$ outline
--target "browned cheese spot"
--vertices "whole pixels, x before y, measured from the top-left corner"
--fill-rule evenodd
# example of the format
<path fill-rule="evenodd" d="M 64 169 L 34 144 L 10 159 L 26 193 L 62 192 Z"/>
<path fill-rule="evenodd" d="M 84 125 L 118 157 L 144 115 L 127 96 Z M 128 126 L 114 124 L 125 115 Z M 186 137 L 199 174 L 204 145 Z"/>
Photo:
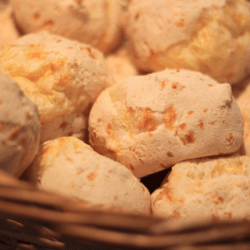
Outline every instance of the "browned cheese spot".
<path fill-rule="evenodd" d="M 166 85 L 164 81 L 161 83 L 161 91 L 163 91 Z"/>
<path fill-rule="evenodd" d="M 137 21 L 138 20 L 140 16 L 140 12 L 137 12 L 135 16 L 135 21 Z"/>
<path fill-rule="evenodd" d="M 49 20 L 45 22 L 44 21 L 43 28 L 50 28 L 50 27 L 54 26 L 54 22 L 51 20 Z"/>
<path fill-rule="evenodd" d="M 72 158 L 68 157 L 66 157 L 66 160 L 70 162 L 73 162 Z"/>
<path fill-rule="evenodd" d="M 37 12 L 33 14 L 33 18 L 36 22 L 37 21 L 39 20 L 41 15 L 39 14 L 41 13 L 37 13 Z"/>
<path fill-rule="evenodd" d="M 244 138 L 245 141 L 249 136 L 249 133 L 247 133 L 249 132 L 245 133 Z"/>
<path fill-rule="evenodd" d="M 110 135 L 112 130 L 112 126 L 109 122 L 106 129 L 107 134 Z"/>
<path fill-rule="evenodd" d="M 212 213 L 211 216 L 212 220 L 214 221 L 218 221 L 219 219 L 218 215 L 216 215 Z"/>
<path fill-rule="evenodd" d="M 204 130 L 204 125 L 203 121 L 200 120 L 198 125 L 200 128 L 200 129 Z"/>
<path fill-rule="evenodd" d="M 93 53 L 92 52 L 91 48 L 89 47 L 86 48 L 86 49 L 88 53 L 89 57 L 95 59 L 95 57 Z"/>
<path fill-rule="evenodd" d="M 189 111 L 188 114 L 190 116 L 192 116 L 194 112 L 193 111 Z"/>
<path fill-rule="evenodd" d="M 154 58 L 155 56 L 155 54 L 153 50 L 151 48 L 150 53 L 150 58 Z"/>
<path fill-rule="evenodd" d="M 187 126 L 186 123 L 183 123 L 179 125 L 179 129 L 183 131 L 184 130 L 185 130 Z"/>
<path fill-rule="evenodd" d="M 136 170 L 135 169 L 133 165 L 131 163 L 129 166 L 132 171 Z"/>
<path fill-rule="evenodd" d="M 20 133 L 22 129 L 22 126 L 18 125 L 16 126 L 15 126 L 9 134 L 8 136 L 8 140 L 15 140 L 18 136 Z"/>
<path fill-rule="evenodd" d="M 134 109 L 130 107 L 128 108 L 128 112 L 132 117 L 134 115 L 135 111 L 136 110 L 132 110 Z"/>
<path fill-rule="evenodd" d="M 177 22 L 174 24 L 179 28 L 181 28 L 185 26 L 185 20 L 183 18 L 181 19 Z"/>
<path fill-rule="evenodd" d="M 42 156 L 47 153 L 47 152 L 50 148 L 50 146 L 45 146 L 47 147 L 43 147 L 40 152 L 41 157 Z"/>
<path fill-rule="evenodd" d="M 213 87 L 215 85 L 212 84 L 208 84 L 209 87 Z"/>
<path fill-rule="evenodd" d="M 230 142 L 232 141 L 234 137 L 232 133 L 231 132 L 228 136 L 227 141 Z"/>
<path fill-rule="evenodd" d="M 82 0 L 73 0 L 79 5 L 81 5 L 82 4 Z"/>
<path fill-rule="evenodd" d="M 50 66 L 50 70 L 53 72 L 55 72 L 59 70 L 65 65 L 65 61 L 60 59 L 55 63 L 51 63 Z"/>
<path fill-rule="evenodd" d="M 70 81 L 70 78 L 67 76 L 62 76 L 56 84 L 58 86 L 63 88 L 67 86 Z"/>
<path fill-rule="evenodd" d="M 148 136 L 151 137 L 153 137 L 153 133 L 149 132 L 148 131 Z"/>
<path fill-rule="evenodd" d="M 216 204 L 220 204 L 224 203 L 224 199 L 220 196 L 219 196 L 216 202 Z"/>
<path fill-rule="evenodd" d="M 179 219 L 180 217 L 180 213 L 176 211 L 175 210 L 172 214 L 172 217 L 176 219 Z"/>
<path fill-rule="evenodd" d="M 120 198 L 118 196 L 114 196 L 114 200 L 116 201 Z"/>
<path fill-rule="evenodd" d="M 163 196 L 167 197 L 167 198 L 171 203 L 173 200 L 173 198 L 168 189 L 169 188 L 165 188 L 160 192 L 160 196 L 162 196 L 163 198 Z"/>
<path fill-rule="evenodd" d="M 204 111 L 202 112 L 207 113 L 208 109 L 204 109 Z"/>
<path fill-rule="evenodd" d="M 63 130 L 65 130 L 68 125 L 69 124 L 65 121 L 61 123 L 60 128 Z"/>
<path fill-rule="evenodd" d="M 62 8 L 59 6 L 55 6 L 55 10 L 60 13 L 62 12 Z"/>
<path fill-rule="evenodd" d="M 209 124 L 214 125 L 215 125 L 216 121 L 214 121 Z"/>
<path fill-rule="evenodd" d="M 141 119 L 140 118 L 137 124 L 137 128 L 141 131 L 145 131 L 150 132 L 154 131 L 157 127 L 157 121 L 154 114 L 151 109 L 147 108 L 143 113 Z"/>
<path fill-rule="evenodd" d="M 229 80 L 234 76 L 235 72 L 233 71 L 230 72 L 226 74 L 226 78 Z"/>
<path fill-rule="evenodd" d="M 33 117 L 32 113 L 31 112 L 27 112 L 26 117 L 29 119 Z"/>
<path fill-rule="evenodd" d="M 171 86 L 174 90 L 175 89 L 178 87 L 179 83 L 177 82 L 173 82 Z"/>
<path fill-rule="evenodd" d="M 93 181 L 96 177 L 96 175 L 93 171 L 93 173 L 89 174 L 87 177 L 89 181 Z"/>
<path fill-rule="evenodd" d="M 176 119 L 176 114 L 175 110 L 173 106 L 169 106 L 171 107 L 166 108 L 164 115 L 163 122 L 166 128 L 166 129 L 173 130 L 174 130 L 175 126 L 174 126 Z"/>
<path fill-rule="evenodd" d="M 170 157 L 174 157 L 173 153 L 171 152 L 167 152 L 167 156 Z"/>
<path fill-rule="evenodd" d="M 2 122 L 0 122 L 0 131 L 4 130 L 6 127 L 7 126 L 6 123 Z"/>
<path fill-rule="evenodd" d="M 29 45 L 27 49 L 27 51 L 26 55 L 28 60 L 31 59 L 38 58 L 42 58 L 42 51 L 40 46 L 38 45 Z"/>
<path fill-rule="evenodd" d="M 183 144 L 183 145 L 190 144 L 194 143 L 195 141 L 194 132 L 190 131 L 182 138 L 180 138 Z"/>

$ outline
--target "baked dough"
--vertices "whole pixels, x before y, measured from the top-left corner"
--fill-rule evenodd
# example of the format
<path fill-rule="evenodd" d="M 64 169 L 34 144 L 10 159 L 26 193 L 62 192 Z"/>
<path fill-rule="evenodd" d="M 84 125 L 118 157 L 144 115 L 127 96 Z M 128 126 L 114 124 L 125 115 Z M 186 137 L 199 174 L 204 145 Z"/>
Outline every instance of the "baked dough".
<path fill-rule="evenodd" d="M 92 107 L 89 118 L 89 129 L 90 143 L 96 151 L 121 163 L 130 169 L 139 178 L 159 171 L 168 168 L 174 164 L 183 160 L 215 155 L 226 154 L 234 152 L 240 147 L 243 139 L 243 120 L 239 109 L 232 95 L 231 86 L 227 84 L 220 84 L 209 77 L 198 72 L 183 70 L 167 70 L 143 76 L 134 76 L 121 83 L 115 85 L 102 92 Z"/>
<path fill-rule="evenodd" d="M 0 169 L 11 174 L 19 177 L 33 160 L 39 148 L 40 136 L 40 123 L 38 110 L 35 104 L 28 98 L 26 96 L 15 81 L 0 71 L 0 147 Z"/>
<path fill-rule="evenodd" d="M 106 61 L 107 63 L 116 83 L 122 82 L 123 81 L 130 76 L 140 75 L 137 69 L 133 64 L 130 59 L 128 54 L 128 50 L 126 46 L 127 45 L 124 45 L 116 51 L 115 52 L 108 55 L 107 54 Z"/>
<path fill-rule="evenodd" d="M 198 71 L 206 74 L 223 83 L 225 82 L 234 84 L 240 81 L 250 73 L 250 7 L 250 3 L 245 0 L 211 0 L 207 1 L 201 0 L 156 0 L 133 0 L 128 9 L 125 28 L 126 28 L 126 36 L 130 45 L 130 50 L 137 66 L 142 70 L 147 72 L 158 71 L 167 68 L 183 68 Z"/>
<path fill-rule="evenodd" d="M 25 33 L 29 33 L 41 30 L 48 30 L 52 33 L 66 37 L 73 40 L 77 40 L 91 45 L 106 53 L 110 52 L 119 45 L 122 36 L 121 19 L 122 7 L 118 0 L 38 0 L 11 0 L 16 21 L 20 28 Z"/>
<path fill-rule="evenodd" d="M 8 1 L 2 0 L 0 0 L 0 49 L 6 45 L 10 44 L 14 41 L 20 37 L 19 31 L 17 30 L 12 14 L 12 8 Z"/>
<path fill-rule="evenodd" d="M 113 79 L 110 74 L 104 58 L 101 52 L 88 45 L 71 40 L 45 32 L 40 32 L 27 35 L 20 38 L 11 45 L 4 48 L 0 53 L 0 68 L 6 73 L 17 80 L 18 83 L 28 97 L 34 101 L 37 105 L 39 110 L 41 122 L 41 142 L 61 136 L 75 136 L 81 139 L 86 139 L 87 124 L 87 120 L 89 109 L 102 90 L 113 84 Z"/>
<path fill-rule="evenodd" d="M 181 221 L 198 219 L 211 221 L 218 220 L 250 220 L 250 214 L 249 208 L 250 204 L 250 157 L 246 156 L 232 156 L 228 157 L 208 158 L 186 161 L 176 164 L 169 175 L 163 182 L 161 188 L 157 189 L 151 196 L 152 204 L 152 211 L 153 215 Z"/>
<path fill-rule="evenodd" d="M 250 79 L 248 76 L 248 78 L 241 82 L 240 84 L 233 86 L 232 91 L 238 105 L 243 116 L 244 126 L 244 134 L 243 143 L 239 151 L 240 154 L 250 156 L 250 106 L 249 102 L 250 98 Z"/>
<path fill-rule="evenodd" d="M 32 181 L 39 185 L 43 189 L 65 195 L 72 199 L 78 200 L 84 203 L 87 207 L 91 207 L 122 212 L 129 212 L 150 215 L 150 196 L 149 192 L 131 172 L 130 170 L 118 163 L 98 154 L 88 145 L 76 138 L 72 137 L 61 137 L 44 143 L 40 148 L 39 152 L 31 166 L 31 171 Z"/>

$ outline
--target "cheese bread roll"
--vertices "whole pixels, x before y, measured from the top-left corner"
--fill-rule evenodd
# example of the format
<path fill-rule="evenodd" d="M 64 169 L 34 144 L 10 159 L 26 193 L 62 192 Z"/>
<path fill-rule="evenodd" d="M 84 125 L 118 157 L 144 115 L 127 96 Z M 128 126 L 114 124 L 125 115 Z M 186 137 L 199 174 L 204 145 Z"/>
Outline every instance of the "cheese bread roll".
<path fill-rule="evenodd" d="M 162 186 L 151 195 L 152 205 L 152 211 L 153 215 L 181 221 L 196 219 L 212 221 L 217 220 L 250 220 L 250 214 L 249 208 L 250 204 L 250 157 L 246 156 L 232 156 L 228 157 L 208 158 L 185 161 L 177 164 L 173 167 L 169 176 L 163 181 Z"/>
<path fill-rule="evenodd" d="M 62 137 L 46 142 L 41 145 L 40 149 L 31 167 L 31 173 L 32 179 L 37 185 L 43 189 L 55 192 L 67 196 L 72 199 L 81 201 L 88 207 L 92 207 L 121 212 L 129 212 L 150 215 L 150 196 L 149 192 L 131 172 L 130 170 L 118 163 L 98 154 L 88 145 L 76 138 L 72 137 Z"/>
<path fill-rule="evenodd" d="M 30 164 L 38 151 L 40 139 L 40 123 L 38 110 L 36 105 L 26 96 L 18 85 L 15 80 L 12 79 L 1 71 L 0 72 L 0 169 L 19 177 Z"/>
<path fill-rule="evenodd" d="M 29 33 L 41 30 L 48 30 L 52 33 L 66 37 L 73 40 L 77 40 L 91 45 L 106 53 L 110 52 L 120 44 L 122 35 L 121 24 L 122 5 L 116 0 L 54 0 L 12 0 L 13 11 L 17 24 L 24 33 Z"/>
<path fill-rule="evenodd" d="M 167 70 L 143 76 L 134 76 L 103 91 L 97 99 L 91 110 L 89 118 L 89 129 L 90 143 L 96 151 L 121 163 L 133 171 L 137 177 L 142 177 L 165 169 L 182 160 L 235 152 L 241 145 L 243 138 L 243 121 L 241 113 L 232 95 L 231 85 L 227 84 L 220 84 L 211 78 L 198 72 L 183 70 Z"/>
<path fill-rule="evenodd" d="M 134 61 L 139 68 L 144 71 L 149 72 L 162 70 L 166 68 L 183 68 L 202 72 L 223 83 L 226 82 L 233 84 L 238 82 L 250 73 L 250 7 L 250 3 L 245 0 L 212 0 L 208 1 L 200 0 L 143 0 L 133 0 L 127 11 L 126 34 Z"/>
<path fill-rule="evenodd" d="M 113 80 L 109 73 L 105 60 L 102 53 L 88 45 L 71 40 L 45 32 L 40 32 L 27 35 L 20 38 L 11 45 L 6 47 L 0 51 L 0 68 L 6 73 L 15 79 L 28 97 L 34 101 L 37 105 L 39 110 L 41 122 L 41 142 L 61 136 L 75 136 L 81 139 L 86 139 L 87 120 L 89 109 L 102 90 L 113 84 Z"/>

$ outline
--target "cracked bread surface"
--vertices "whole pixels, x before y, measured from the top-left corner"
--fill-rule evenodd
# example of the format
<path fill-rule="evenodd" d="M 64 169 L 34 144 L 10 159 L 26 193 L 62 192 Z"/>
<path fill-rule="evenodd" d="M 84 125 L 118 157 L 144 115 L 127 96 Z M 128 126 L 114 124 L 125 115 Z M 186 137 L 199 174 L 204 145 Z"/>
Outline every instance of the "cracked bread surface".
<path fill-rule="evenodd" d="M 0 68 L 7 74 L 16 80 L 27 96 L 37 104 L 39 110 L 41 123 L 41 142 L 54 138 L 59 135 L 64 136 L 74 135 L 81 139 L 86 139 L 87 123 L 88 112 L 91 106 L 101 91 L 113 84 L 113 80 L 109 71 L 102 53 L 90 46 L 85 44 L 48 33 L 44 31 L 27 35 L 20 38 L 11 45 L 7 46 L 0 51 Z"/>
<path fill-rule="evenodd" d="M 250 49 L 248 45 L 250 41 L 250 3 L 245 0 L 217 0 L 208 1 L 198 0 L 172 0 L 168 1 L 162 0 L 157 1 L 149 0 L 142 1 L 134 0 L 129 6 L 127 13 L 127 20 L 125 26 L 126 34 L 130 47 L 132 58 L 139 69 L 146 72 L 158 71 L 167 68 L 183 68 L 201 72 L 208 75 L 222 83 L 227 82 L 232 84 L 236 84 L 245 77 L 250 74 L 250 68 L 249 64 L 250 56 Z"/>
<path fill-rule="evenodd" d="M 232 95 L 231 86 L 227 84 L 220 84 L 211 78 L 198 72 L 183 70 L 166 70 L 161 72 L 140 76 L 129 77 L 126 81 L 111 87 L 102 92 L 92 107 L 89 118 L 89 136 L 91 145 L 96 151 L 121 163 L 130 169 L 139 178 L 170 167 L 174 164 L 183 160 L 221 154 L 226 154 L 234 152 L 240 147 L 243 137 L 243 120 L 239 109 Z"/>
<path fill-rule="evenodd" d="M 171 172 L 164 180 L 160 188 L 154 191 L 151 197 L 153 215 L 180 221 L 190 220 L 191 221 L 197 217 L 202 220 L 212 221 L 221 220 L 250 220 L 250 215 L 249 211 L 250 199 L 249 193 L 250 189 L 250 156 L 243 156 L 234 155 L 226 157 L 222 157 L 206 158 L 184 161 L 173 166 Z"/>

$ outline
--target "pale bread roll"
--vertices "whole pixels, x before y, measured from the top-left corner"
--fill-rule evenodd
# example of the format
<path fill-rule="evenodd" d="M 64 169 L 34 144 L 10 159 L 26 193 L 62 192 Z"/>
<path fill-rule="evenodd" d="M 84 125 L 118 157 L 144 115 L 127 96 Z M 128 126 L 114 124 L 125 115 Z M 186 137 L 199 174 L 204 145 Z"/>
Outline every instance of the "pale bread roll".
<path fill-rule="evenodd" d="M 123 81 L 130 76 L 140 75 L 137 69 L 133 64 L 130 59 L 128 55 L 128 51 L 126 45 L 124 45 L 116 51 L 115 52 L 108 55 L 107 54 L 106 61 L 107 63 L 116 83 L 119 83 Z"/>
<path fill-rule="evenodd" d="M 248 78 L 241 82 L 240 84 L 233 86 L 232 91 L 238 105 L 243 116 L 244 126 L 244 134 L 243 143 L 240 149 L 240 154 L 250 156 L 250 79 L 248 76 Z"/>
<path fill-rule="evenodd" d="M 39 148 L 40 136 L 40 123 L 38 110 L 36 106 L 22 91 L 15 81 L 0 71 L 0 147 L 0 169 L 19 177 L 33 160 Z"/>
<path fill-rule="evenodd" d="M 152 214 L 156 216 L 182 221 L 195 219 L 212 221 L 217 220 L 250 220 L 250 157 L 246 156 L 231 156 L 229 157 L 208 158 L 191 160 L 178 163 L 173 167 L 171 172 L 167 178 L 163 181 L 162 186 L 151 194 L 152 208 Z"/>
<path fill-rule="evenodd" d="M 243 120 L 239 109 L 232 95 L 231 86 L 227 84 L 220 84 L 209 77 L 198 72 L 183 70 L 167 70 L 147 75 L 130 77 L 125 81 L 109 88 L 102 92 L 92 107 L 89 118 L 89 129 L 90 143 L 96 151 L 121 163 L 130 169 L 139 178 L 159 171 L 168 168 L 174 164 L 183 160 L 215 155 L 232 153 L 240 147 L 243 137 Z"/>
<path fill-rule="evenodd" d="M 32 180 L 36 183 L 43 189 L 65 195 L 73 199 L 85 202 L 87 207 L 97 207 L 114 211 L 125 212 L 129 212 L 150 215 L 150 196 L 149 192 L 131 172 L 130 170 L 118 163 L 98 154 L 88 145 L 76 138 L 72 137 L 62 137 L 46 142 L 41 145 L 39 152 L 31 166 L 31 172 Z"/>
<path fill-rule="evenodd" d="M 20 28 L 25 33 L 29 33 L 41 30 L 48 30 L 53 33 L 59 35 L 75 40 L 89 44 L 97 48 L 106 54 L 119 45 L 122 36 L 121 27 L 121 19 L 122 7 L 118 0 L 38 0 L 13 0 L 11 1 L 13 8 L 14 14 L 16 21 Z"/>
<path fill-rule="evenodd" d="M 8 1 L 0 0 L 0 49 L 5 46 L 10 44 L 14 41 L 20 37 L 19 31 L 18 31 L 13 18 L 12 13 L 12 8 Z"/>
<path fill-rule="evenodd" d="M 40 113 L 41 123 L 41 142 L 61 136 L 75 136 L 81 139 L 86 140 L 87 120 L 89 109 L 101 91 L 114 83 L 102 53 L 88 45 L 74 41 L 58 36 L 53 35 L 47 32 L 40 32 L 24 36 L 17 40 L 11 45 L 4 48 L 0 53 L 0 68 L 16 80 L 27 96 L 33 100 L 37 105 Z"/>
<path fill-rule="evenodd" d="M 250 7 L 250 3 L 245 0 L 212 0 L 208 1 L 200 0 L 187 0 L 183 1 L 177 0 L 143 0 L 133 0 L 129 7 L 127 12 L 126 31 L 126 35 L 129 42 L 134 61 L 139 68 L 144 71 L 149 72 L 162 70 L 166 68 L 183 68 L 202 72 L 212 77 L 221 83 L 227 82 L 233 84 L 238 82 L 250 73 Z"/>

